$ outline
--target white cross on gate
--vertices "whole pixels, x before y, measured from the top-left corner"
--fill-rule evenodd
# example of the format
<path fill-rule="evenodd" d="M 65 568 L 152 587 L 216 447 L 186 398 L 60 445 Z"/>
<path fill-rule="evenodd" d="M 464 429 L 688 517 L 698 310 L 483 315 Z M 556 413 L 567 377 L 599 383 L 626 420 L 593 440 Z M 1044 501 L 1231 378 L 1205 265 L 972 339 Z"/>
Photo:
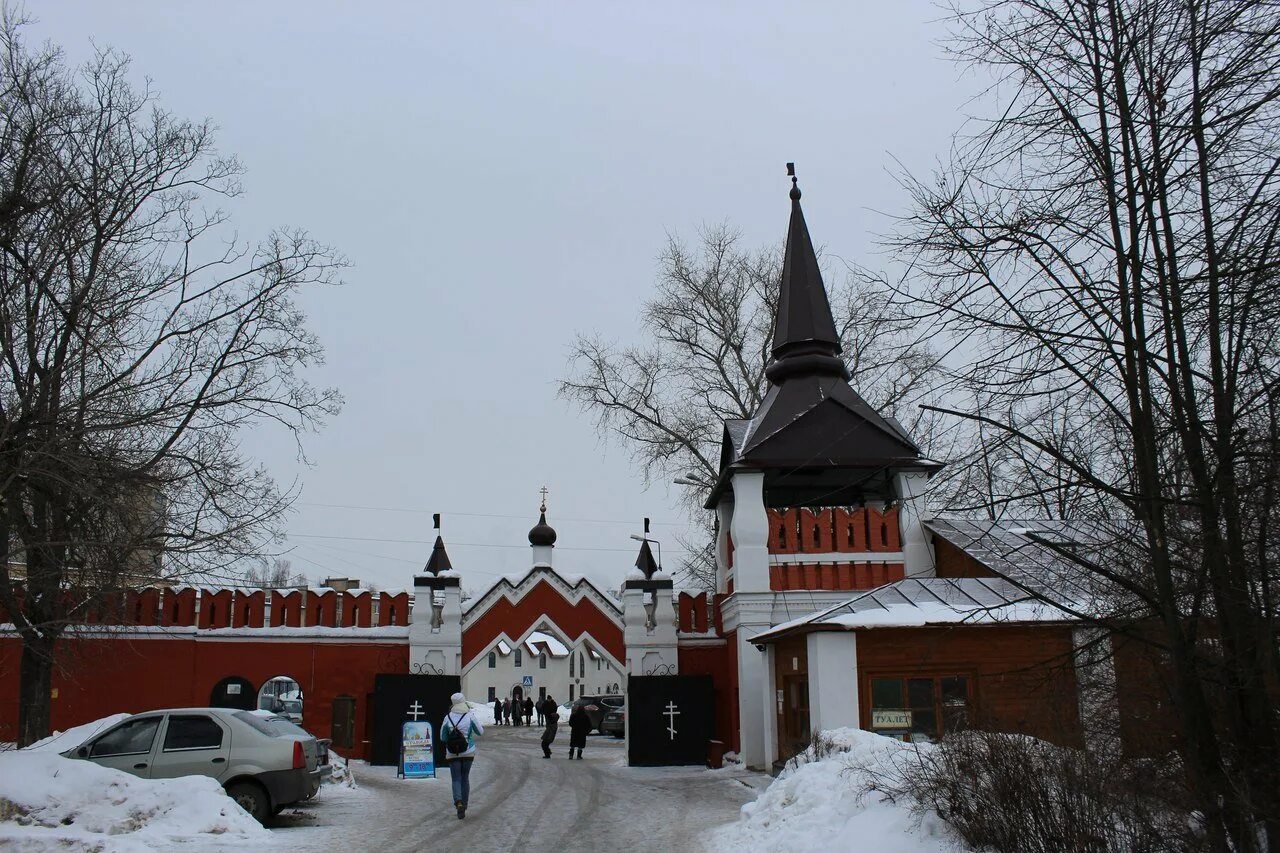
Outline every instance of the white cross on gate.
<path fill-rule="evenodd" d="M 669 701 L 665 713 L 669 720 L 668 730 L 670 739 L 673 740 L 677 732 L 674 726 L 674 717 L 679 715 L 681 712 L 677 710 L 678 706 L 673 701 Z"/>
<path fill-rule="evenodd" d="M 416 700 L 409 708 L 408 715 L 412 716 L 413 720 L 416 722 L 422 714 L 423 710 L 420 701 Z"/>

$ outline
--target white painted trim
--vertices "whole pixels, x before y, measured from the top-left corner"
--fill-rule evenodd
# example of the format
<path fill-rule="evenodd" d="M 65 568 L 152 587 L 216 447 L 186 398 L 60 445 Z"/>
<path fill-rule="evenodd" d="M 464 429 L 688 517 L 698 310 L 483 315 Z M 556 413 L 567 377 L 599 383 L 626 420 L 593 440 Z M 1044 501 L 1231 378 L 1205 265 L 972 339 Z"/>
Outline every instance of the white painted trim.
<path fill-rule="evenodd" d="M 572 585 L 549 565 L 533 566 L 515 585 L 506 577 L 499 578 L 480 596 L 463 606 L 462 623 L 464 633 L 469 622 L 481 618 L 501 597 L 515 606 L 539 580 L 547 580 L 571 604 L 575 605 L 585 597 L 591 598 L 604 615 L 621 628 L 623 624 L 621 603 L 611 599 L 592 582 L 584 576 Z"/>
<path fill-rule="evenodd" d="M 864 552 L 834 552 L 783 554 L 769 554 L 770 565 L 778 565 L 844 563 L 900 563 L 904 561 L 904 551 L 882 552 L 862 551 Z"/>

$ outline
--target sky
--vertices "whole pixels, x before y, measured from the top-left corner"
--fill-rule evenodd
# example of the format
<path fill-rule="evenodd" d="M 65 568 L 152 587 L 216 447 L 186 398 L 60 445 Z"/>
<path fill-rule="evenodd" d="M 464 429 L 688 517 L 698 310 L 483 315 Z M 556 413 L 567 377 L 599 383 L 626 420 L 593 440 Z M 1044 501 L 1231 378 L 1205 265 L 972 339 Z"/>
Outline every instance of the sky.
<path fill-rule="evenodd" d="M 531 565 L 526 532 L 536 522 L 540 487 L 549 489 L 549 521 L 559 532 L 554 565 L 614 589 L 634 562 L 642 517 L 650 516 L 669 568 L 680 559 L 675 535 L 688 529 L 673 484 L 646 483 L 625 449 L 554 393 L 576 332 L 622 343 L 643 342 L 637 316 L 655 281 L 658 254 L 669 234 L 693 237 L 702 225 L 728 222 L 740 229 L 749 247 L 781 242 L 789 213 L 785 162 L 796 161 L 810 232 L 827 255 L 875 267 L 889 263 L 876 242 L 908 204 L 897 171 L 926 174 L 945 154 L 977 86 L 943 56 L 941 11 L 923 0 L 888 3 L 578 3 L 74 2 L 29 2 L 32 38 L 56 42 L 73 62 L 84 61 L 97 43 L 131 55 L 136 79 L 150 78 L 163 106 L 182 116 L 214 120 L 220 153 L 235 154 L 245 166 L 244 195 L 229 206 L 239 237 L 250 240 L 281 226 L 302 227 L 349 258 L 343 286 L 306 293 L 301 302 L 326 349 L 326 362 L 309 373 L 312 382 L 341 390 L 346 406 L 317 434 L 306 436 L 302 461 L 290 436 L 264 429 L 243 436 L 245 450 L 301 494 L 288 523 L 287 560 L 313 580 L 330 575 L 358 577 L 384 588 L 406 588 L 431 551 L 431 514 L 439 511 L 451 559 L 472 591 Z"/>

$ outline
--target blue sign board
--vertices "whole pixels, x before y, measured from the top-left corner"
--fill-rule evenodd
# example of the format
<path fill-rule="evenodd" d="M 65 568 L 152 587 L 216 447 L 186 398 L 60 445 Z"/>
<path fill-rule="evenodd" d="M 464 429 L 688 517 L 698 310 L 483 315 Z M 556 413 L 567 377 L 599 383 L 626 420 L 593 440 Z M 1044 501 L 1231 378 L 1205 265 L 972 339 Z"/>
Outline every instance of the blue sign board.
<path fill-rule="evenodd" d="M 522 683 L 524 687 L 533 687 L 533 676 L 525 675 L 523 678 Z"/>
<path fill-rule="evenodd" d="M 402 726 L 401 762 L 400 775 L 406 778 L 435 778 L 433 731 L 430 722 L 424 721 L 405 721 Z"/>

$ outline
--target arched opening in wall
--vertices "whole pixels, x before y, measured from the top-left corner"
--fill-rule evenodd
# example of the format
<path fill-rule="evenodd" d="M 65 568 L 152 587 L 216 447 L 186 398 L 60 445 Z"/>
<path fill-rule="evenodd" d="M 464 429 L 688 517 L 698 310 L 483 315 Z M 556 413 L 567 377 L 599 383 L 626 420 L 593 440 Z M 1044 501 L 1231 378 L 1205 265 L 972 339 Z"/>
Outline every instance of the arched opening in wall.
<path fill-rule="evenodd" d="M 261 710 L 269 711 L 280 716 L 285 717 L 298 726 L 302 726 L 304 717 L 304 698 L 302 688 L 296 679 L 288 675 L 278 675 L 264 682 L 257 695 L 256 707 Z"/>
<path fill-rule="evenodd" d="M 211 693 L 209 705 L 213 707 L 228 708 L 243 710 L 253 710 L 256 706 L 257 693 L 250 682 L 246 679 L 236 676 L 232 676 L 220 680 L 214 687 Z"/>
<path fill-rule="evenodd" d="M 513 685 L 511 692 L 511 698 L 513 702 L 522 702 L 524 697 L 523 689 L 521 685 Z"/>

